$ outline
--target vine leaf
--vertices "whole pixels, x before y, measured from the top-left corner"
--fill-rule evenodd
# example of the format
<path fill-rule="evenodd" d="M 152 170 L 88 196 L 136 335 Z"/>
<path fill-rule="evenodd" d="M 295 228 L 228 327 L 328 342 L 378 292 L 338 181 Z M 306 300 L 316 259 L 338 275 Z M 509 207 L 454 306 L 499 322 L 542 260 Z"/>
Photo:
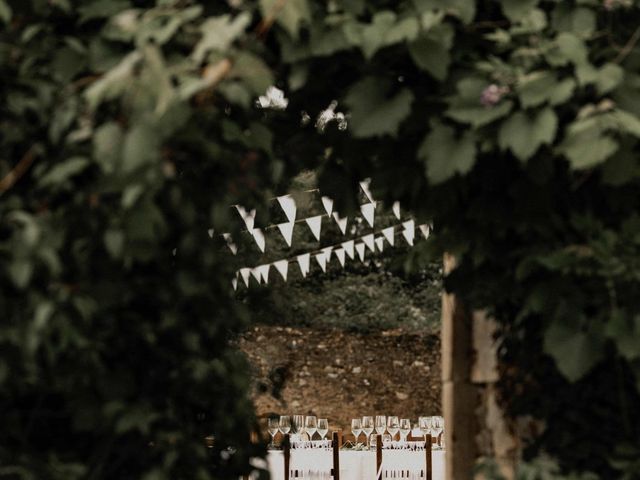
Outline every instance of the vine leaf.
<path fill-rule="evenodd" d="M 425 138 L 418 151 L 418 156 L 426 162 L 426 173 L 430 183 L 439 184 L 451 178 L 457 173 L 464 174 L 470 171 L 475 162 L 476 154 L 475 136 L 473 132 L 467 130 L 460 138 L 456 138 L 454 129 L 445 125 L 437 123 Z"/>
<path fill-rule="evenodd" d="M 498 142 L 500 147 L 504 150 L 508 149 L 520 160 L 524 162 L 534 155 L 538 148 L 544 144 L 551 144 L 555 138 L 558 124 L 557 117 L 551 108 L 545 108 L 533 116 L 521 111 L 516 113 L 502 123 L 498 135 Z"/>
<path fill-rule="evenodd" d="M 575 328 L 565 323 L 554 322 L 547 329 L 544 336 L 544 351 L 554 359 L 559 370 L 569 381 L 574 382 L 586 375 L 603 357 L 605 339 L 594 332 L 586 332 Z"/>

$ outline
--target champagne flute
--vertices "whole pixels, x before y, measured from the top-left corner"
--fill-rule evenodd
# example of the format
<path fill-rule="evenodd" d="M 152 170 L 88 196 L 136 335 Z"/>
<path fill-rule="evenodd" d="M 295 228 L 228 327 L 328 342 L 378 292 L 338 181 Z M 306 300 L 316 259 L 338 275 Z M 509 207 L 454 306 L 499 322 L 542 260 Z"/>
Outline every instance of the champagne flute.
<path fill-rule="evenodd" d="M 429 417 L 419 417 L 419 427 L 424 437 L 426 443 L 426 435 L 430 432 L 431 426 L 431 418 Z"/>
<path fill-rule="evenodd" d="M 306 416 L 305 421 L 305 430 L 309 436 L 309 440 L 313 440 L 313 437 L 317 429 L 317 420 L 316 416 Z"/>
<path fill-rule="evenodd" d="M 268 418 L 268 431 L 271 436 L 271 443 L 269 444 L 269 448 L 271 448 L 275 447 L 275 435 L 278 433 L 279 429 L 279 419 L 277 418 Z"/>
<path fill-rule="evenodd" d="M 373 417 L 371 416 L 363 416 L 362 421 L 362 432 L 366 435 L 367 443 L 368 447 L 370 444 L 370 436 L 374 429 L 374 424 Z"/>
<path fill-rule="evenodd" d="M 382 435 L 385 433 L 386 429 L 386 416 L 384 415 L 379 415 L 375 417 L 375 430 L 377 434 Z"/>
<path fill-rule="evenodd" d="M 362 431 L 362 424 L 361 419 L 357 418 L 356 419 L 352 419 L 351 424 L 351 430 L 354 436 L 355 441 L 355 445 L 357 445 L 359 436 Z"/>
<path fill-rule="evenodd" d="M 279 428 L 280 432 L 284 435 L 286 435 L 290 432 L 291 428 L 291 420 L 289 416 L 287 415 L 282 415 L 284 416 L 280 416 L 279 423 Z"/>
<path fill-rule="evenodd" d="M 318 420 L 317 431 L 320 436 L 321 436 L 321 440 L 324 440 L 329 428 L 328 420 L 323 418 L 319 419 Z"/>
<path fill-rule="evenodd" d="M 410 419 L 408 419 L 404 418 L 400 420 L 400 432 L 402 439 L 403 442 L 406 442 L 407 437 L 411 429 L 411 424 Z"/>
<path fill-rule="evenodd" d="M 391 436 L 391 440 L 395 440 L 395 435 L 398 433 L 399 429 L 399 421 L 397 416 L 389 416 L 387 420 L 387 430 Z"/>

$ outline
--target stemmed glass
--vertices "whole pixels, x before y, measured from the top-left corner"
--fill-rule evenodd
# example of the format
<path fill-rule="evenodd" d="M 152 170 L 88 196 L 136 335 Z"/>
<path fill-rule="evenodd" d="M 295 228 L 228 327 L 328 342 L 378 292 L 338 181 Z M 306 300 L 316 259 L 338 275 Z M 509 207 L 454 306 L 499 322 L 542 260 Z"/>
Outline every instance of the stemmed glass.
<path fill-rule="evenodd" d="M 443 431 L 444 427 L 444 423 L 443 418 L 439 416 L 434 416 L 436 417 L 432 417 L 432 431 L 435 433 L 436 443 L 439 447 L 440 445 L 440 440 L 439 436 Z"/>
<path fill-rule="evenodd" d="M 357 445 L 359 436 L 362 431 L 362 424 L 361 419 L 352 419 L 351 424 L 351 430 L 354 436 L 355 442 L 356 446 Z"/>
<path fill-rule="evenodd" d="M 321 440 L 325 439 L 325 437 L 329 429 L 328 419 L 320 418 L 322 419 L 318 419 L 317 431 L 320 436 L 321 436 Z"/>
<path fill-rule="evenodd" d="M 279 423 L 279 428 L 280 432 L 284 435 L 286 435 L 290 432 L 291 426 L 291 420 L 289 416 L 287 415 L 282 415 L 284 416 L 280 416 Z"/>
<path fill-rule="evenodd" d="M 401 437 L 401 441 L 406 442 L 407 437 L 409 433 L 411 430 L 411 424 L 410 419 L 408 419 L 404 418 L 400 420 L 400 426 L 399 426 Z"/>
<path fill-rule="evenodd" d="M 366 436 L 367 442 L 367 446 L 371 445 L 370 444 L 370 436 L 374 429 L 374 424 L 373 417 L 371 416 L 363 416 L 362 421 L 362 431 Z"/>
<path fill-rule="evenodd" d="M 431 426 L 431 418 L 429 417 L 419 417 L 419 427 L 424 437 L 426 443 L 426 435 L 430 432 Z"/>
<path fill-rule="evenodd" d="M 306 416 L 305 421 L 305 430 L 309 436 L 309 440 L 313 440 L 314 435 L 317 430 L 317 420 L 316 416 Z"/>
<path fill-rule="evenodd" d="M 304 433 L 304 415 L 294 415 L 293 418 L 293 433 L 297 434 L 297 439 L 302 440 L 302 436 Z"/>
<path fill-rule="evenodd" d="M 271 448 L 275 447 L 275 435 L 278 433 L 279 429 L 279 419 L 277 418 L 269 418 L 268 421 L 268 431 L 271 436 L 271 443 L 269 444 L 269 448 Z"/>
<path fill-rule="evenodd" d="M 399 421 L 397 416 L 389 416 L 387 419 L 387 430 L 391 436 L 391 437 L 392 442 L 395 438 L 395 435 L 398 433 L 399 429 Z"/>
<path fill-rule="evenodd" d="M 375 430 L 377 434 L 382 435 L 385 433 L 386 429 L 386 416 L 384 415 L 379 415 L 375 417 Z"/>

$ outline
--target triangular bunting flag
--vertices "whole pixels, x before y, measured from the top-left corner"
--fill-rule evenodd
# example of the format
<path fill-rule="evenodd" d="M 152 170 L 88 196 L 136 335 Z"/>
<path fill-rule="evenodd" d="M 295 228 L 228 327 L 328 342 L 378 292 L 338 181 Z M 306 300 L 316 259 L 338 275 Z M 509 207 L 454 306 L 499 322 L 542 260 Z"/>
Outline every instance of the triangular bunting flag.
<path fill-rule="evenodd" d="M 367 235 L 366 235 L 361 238 L 365 245 L 373 252 L 375 252 L 374 234 L 369 234 Z"/>
<path fill-rule="evenodd" d="M 419 228 L 424 238 L 426 239 L 429 237 L 430 233 L 430 229 L 428 225 L 427 224 L 423 224 L 419 226 Z"/>
<path fill-rule="evenodd" d="M 278 224 L 276 224 L 285 241 L 289 247 L 291 247 L 292 241 L 293 230 L 294 226 L 294 222 Z"/>
<path fill-rule="evenodd" d="M 233 278 L 231 282 L 232 284 L 233 290 L 236 291 L 237 289 L 238 283 L 237 274 L 236 272 L 236 277 Z"/>
<path fill-rule="evenodd" d="M 366 248 L 364 243 L 360 243 L 355 245 L 355 248 L 362 263 L 363 261 L 364 263 L 365 255 L 365 248 Z"/>
<path fill-rule="evenodd" d="M 321 226 L 322 216 L 318 215 L 318 216 L 311 217 L 306 219 L 305 220 L 316 240 L 318 241 L 320 240 Z"/>
<path fill-rule="evenodd" d="M 251 232 L 257 245 L 261 252 L 265 253 L 266 240 L 264 234 L 261 229 L 256 228 Z"/>
<path fill-rule="evenodd" d="M 323 272 L 326 272 L 326 263 L 327 261 L 326 256 L 324 252 L 322 252 L 315 255 L 316 260 Z"/>
<path fill-rule="evenodd" d="M 322 195 L 321 200 L 323 205 L 327 214 L 327 215 L 331 215 L 333 207 L 333 200 L 330 198 Z"/>
<path fill-rule="evenodd" d="M 299 255 L 297 258 L 298 263 L 302 274 L 304 278 L 305 277 L 309 271 L 310 263 L 310 255 L 308 252 L 307 254 Z"/>
<path fill-rule="evenodd" d="M 354 240 L 349 240 L 351 241 L 343 242 L 341 245 L 342 247 L 349 257 L 349 258 L 354 259 Z"/>
<path fill-rule="evenodd" d="M 335 250 L 334 251 L 334 252 L 341 266 L 344 267 L 345 263 L 345 251 L 343 248 L 339 248 Z"/>
<path fill-rule="evenodd" d="M 287 278 L 288 268 L 288 264 L 289 264 L 288 260 L 284 259 L 284 260 L 277 261 L 272 263 L 272 264 L 280 274 L 285 282 L 286 282 Z"/>
<path fill-rule="evenodd" d="M 231 234 L 229 233 L 224 233 L 223 236 L 227 244 L 233 255 L 236 255 L 238 250 L 237 246 L 235 244 L 232 240 Z"/>
<path fill-rule="evenodd" d="M 364 179 L 366 180 L 360 182 L 360 186 L 362 190 L 370 202 L 373 202 L 373 198 L 371 193 L 369 189 L 369 184 L 370 186 L 371 179 Z"/>
<path fill-rule="evenodd" d="M 338 225 L 339 228 L 343 235 L 346 233 L 346 232 L 348 217 L 340 218 L 337 212 L 333 212 L 333 217 Z"/>
<path fill-rule="evenodd" d="M 251 275 L 255 278 L 259 285 L 261 282 L 261 276 L 258 267 L 254 267 L 256 268 L 251 268 L 250 271 Z"/>
<path fill-rule="evenodd" d="M 380 252 L 383 252 L 384 246 L 384 239 L 383 237 L 379 237 L 375 239 L 375 243 L 377 248 Z"/>
<path fill-rule="evenodd" d="M 210 238 L 213 238 L 214 230 L 215 229 L 211 228 L 209 229 L 208 230 L 208 234 Z"/>
<path fill-rule="evenodd" d="M 415 235 L 415 224 L 414 220 L 410 220 L 402 223 L 403 227 L 402 234 L 409 245 L 413 247 Z"/>
<path fill-rule="evenodd" d="M 251 270 L 250 268 L 243 268 L 239 270 L 241 276 L 246 287 L 249 287 L 249 282 L 250 278 Z"/>
<path fill-rule="evenodd" d="M 393 203 L 392 210 L 397 219 L 399 220 L 401 219 L 400 208 L 400 203 L 401 202 L 397 201 Z"/>
<path fill-rule="evenodd" d="M 395 237 L 394 228 L 393 226 L 381 230 L 384 237 L 391 246 L 394 246 L 394 241 Z"/>
<path fill-rule="evenodd" d="M 250 232 L 253 230 L 254 226 L 256 211 L 257 210 L 253 209 L 248 213 L 245 208 L 239 205 L 235 205 L 236 209 L 240 215 L 243 220 L 248 231 Z"/>
<path fill-rule="evenodd" d="M 277 199 L 287 218 L 290 222 L 294 222 L 296 218 L 296 209 L 297 211 L 296 204 L 294 198 L 290 195 L 285 195 L 277 198 Z"/>
<path fill-rule="evenodd" d="M 265 283 L 266 284 L 268 284 L 268 279 L 270 264 L 263 264 L 265 265 L 260 265 L 257 269 L 261 278 L 261 281 Z"/>
<path fill-rule="evenodd" d="M 330 247 L 326 247 L 321 250 L 325 255 L 327 263 L 328 262 L 330 262 L 332 250 L 333 250 L 333 246 L 328 246 Z"/>
<path fill-rule="evenodd" d="M 360 206 L 362 215 L 368 223 L 370 227 L 374 228 L 374 218 L 376 205 L 375 202 L 364 204 Z"/>

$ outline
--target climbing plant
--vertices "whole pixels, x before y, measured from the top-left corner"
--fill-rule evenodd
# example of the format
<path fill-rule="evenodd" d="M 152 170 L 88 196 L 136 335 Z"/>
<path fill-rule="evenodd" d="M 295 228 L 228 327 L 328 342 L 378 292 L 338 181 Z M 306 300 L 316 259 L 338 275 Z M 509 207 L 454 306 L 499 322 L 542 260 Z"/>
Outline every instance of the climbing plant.
<path fill-rule="evenodd" d="M 252 422 L 244 365 L 228 343 L 249 322 L 249 314 L 234 300 L 228 282 L 234 266 L 216 233 L 229 226 L 233 202 L 258 205 L 304 167 L 320 168 L 320 187 L 344 214 L 356 209 L 357 181 L 369 176 L 377 199 L 400 201 L 421 219 L 433 220 L 438 236 L 410 261 L 416 264 L 447 249 L 458 257 L 458 267 L 444 282 L 473 308 L 486 308 L 501 324 L 502 398 L 512 413 L 542 420 L 525 453 L 528 459 L 545 453 L 556 459 L 559 474 L 590 472 L 604 478 L 636 478 L 640 423 L 640 321 L 638 299 L 640 231 L 637 145 L 640 134 L 638 2 L 627 0 L 466 0 L 342 1 L 276 0 L 212 2 L 181 0 L 0 0 L 0 109 L 0 282 L 2 289 L 0 336 L 0 475 L 28 478 L 231 478 L 247 470 L 252 448 L 247 441 Z M 289 100 L 286 108 L 257 108 L 254 100 L 275 83 Z M 204 447 L 204 435 L 214 435 L 213 449 Z"/>

